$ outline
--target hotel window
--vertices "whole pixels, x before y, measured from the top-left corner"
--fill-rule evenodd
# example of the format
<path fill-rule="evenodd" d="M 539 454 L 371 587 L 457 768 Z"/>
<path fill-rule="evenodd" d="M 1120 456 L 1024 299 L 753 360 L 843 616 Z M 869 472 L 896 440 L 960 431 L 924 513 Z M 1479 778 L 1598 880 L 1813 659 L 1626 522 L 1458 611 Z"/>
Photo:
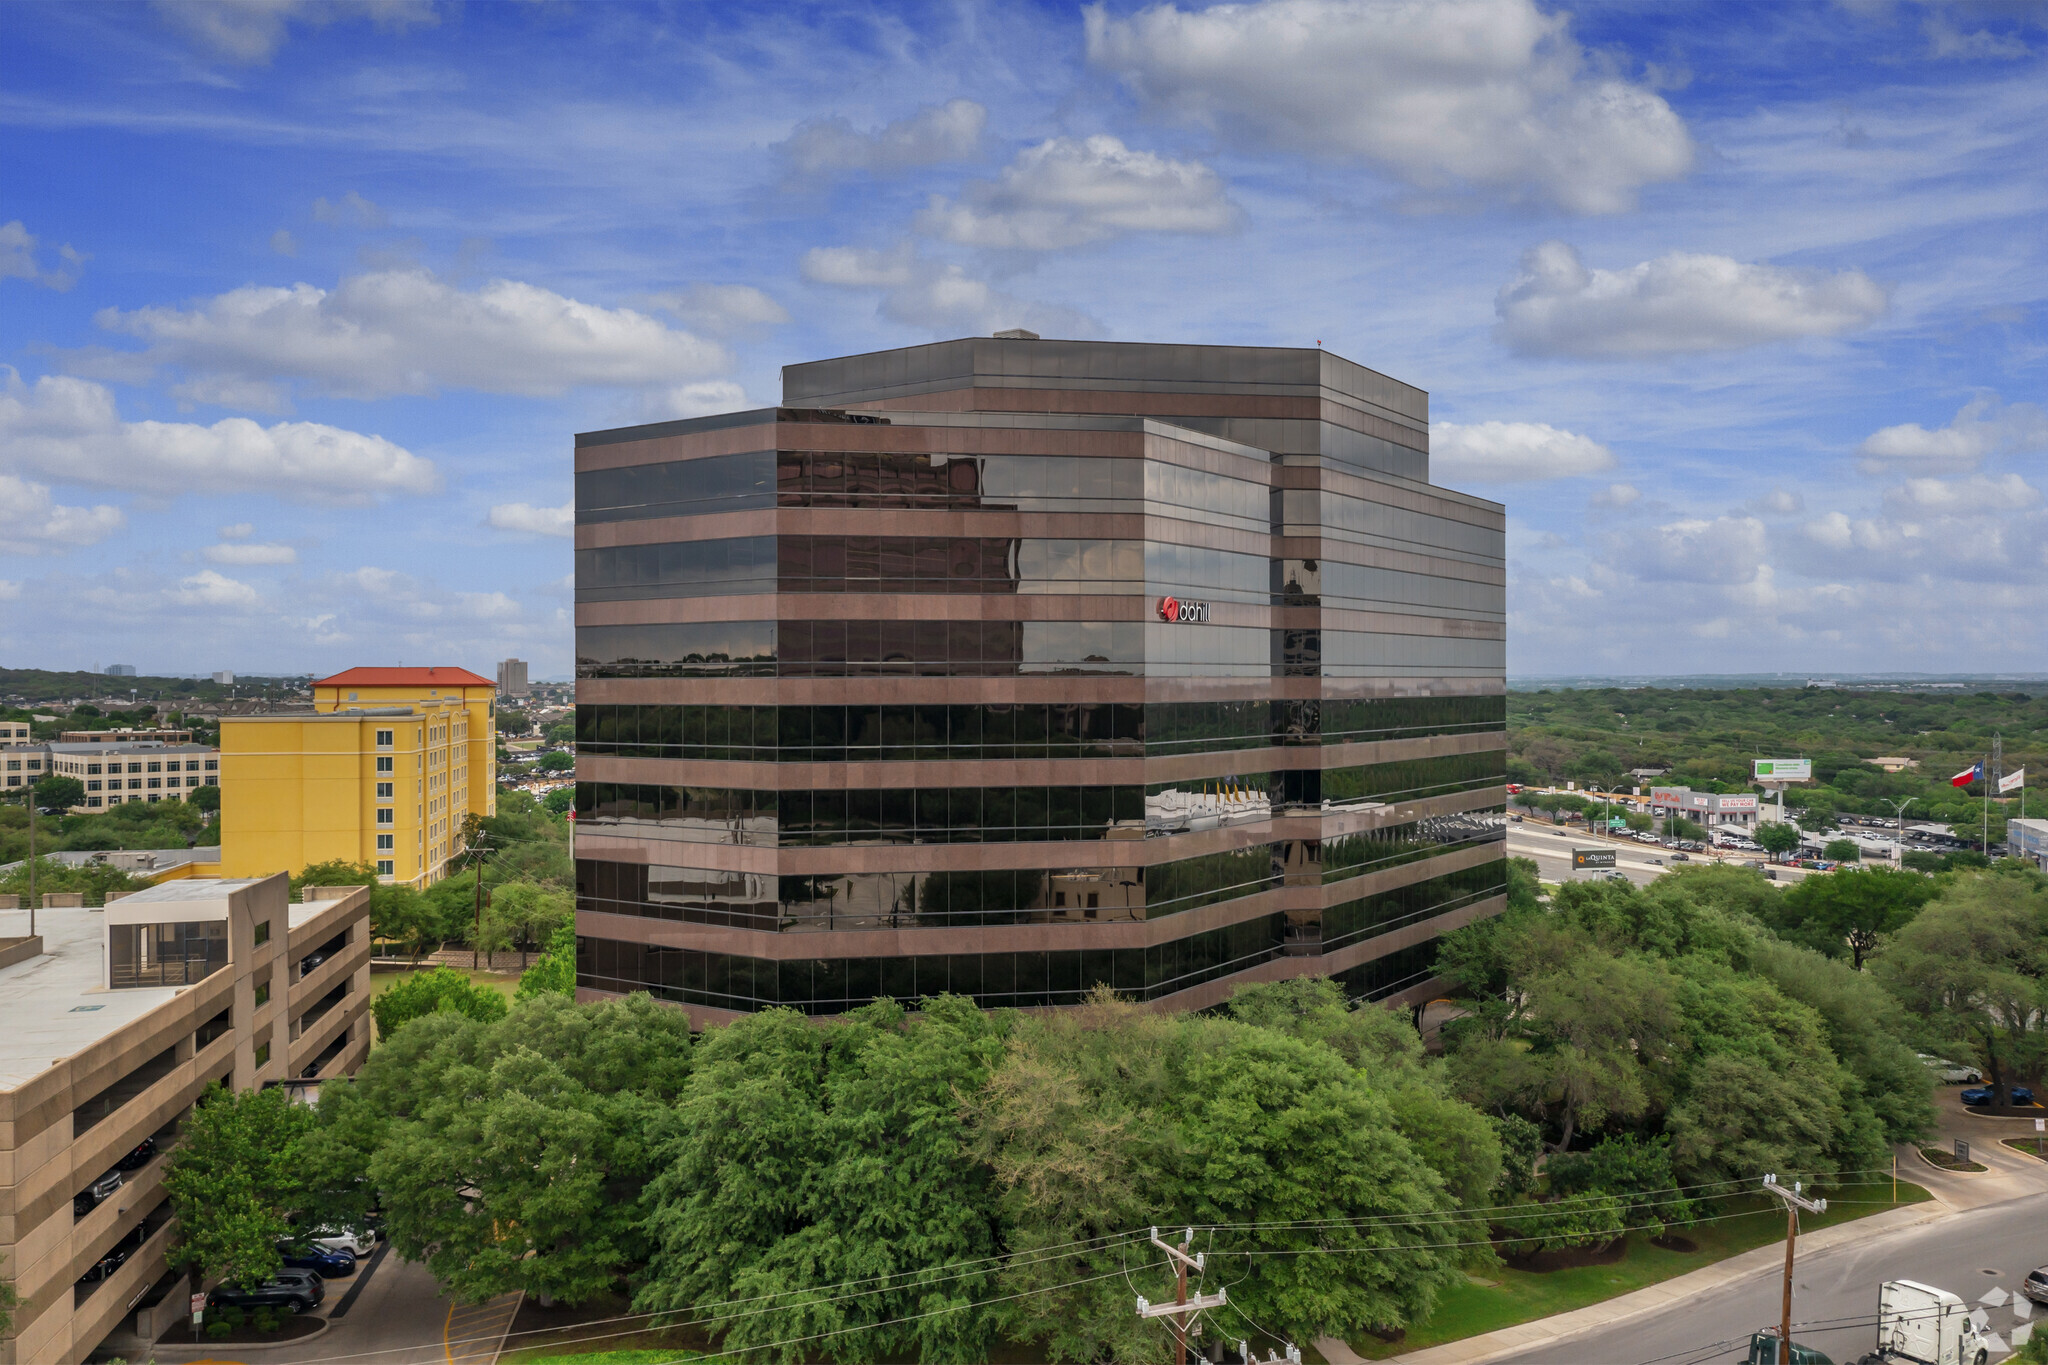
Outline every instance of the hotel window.
<path fill-rule="evenodd" d="M 198 759 L 187 760 L 185 764 L 185 771 L 190 772 L 196 772 L 200 771 L 200 764 Z"/>
<path fill-rule="evenodd" d="M 379 860 L 377 864 L 377 873 L 381 876 L 389 876 L 394 875 L 394 864 L 392 860 Z"/>
<path fill-rule="evenodd" d="M 142 779 L 138 778 L 130 778 L 128 781 L 128 790 L 134 791 L 142 789 Z"/>
<path fill-rule="evenodd" d="M 381 773 L 389 773 L 394 771 L 394 759 L 389 756 L 379 756 L 376 760 L 376 772 Z"/>
<path fill-rule="evenodd" d="M 375 742 L 378 747 L 391 747 L 394 743 L 394 730 L 377 730 Z"/>
<path fill-rule="evenodd" d="M 21 771 L 22 765 L 21 760 L 17 759 L 11 759 L 7 761 L 7 770 L 11 772 L 17 772 Z"/>
<path fill-rule="evenodd" d="M 217 776 L 213 775 L 207 775 L 204 780 L 204 784 L 208 786 L 214 786 L 218 784 Z"/>
<path fill-rule="evenodd" d="M 86 767 L 86 771 L 88 775 L 99 775 L 102 770 L 100 763 L 89 763 Z"/>
<path fill-rule="evenodd" d="M 376 847 L 379 852 L 394 851 L 394 834 L 380 834 L 375 837 L 377 838 Z"/>
<path fill-rule="evenodd" d="M 163 771 L 162 764 L 158 761 L 150 761 L 147 765 L 147 771 L 151 773 L 158 773 Z"/>
<path fill-rule="evenodd" d="M 32 758 L 28 760 L 28 770 L 32 772 L 37 772 L 41 770 L 42 764 L 41 760 L 36 758 Z"/>
<path fill-rule="evenodd" d="M 205 761 L 205 771 L 210 772 L 216 771 L 218 767 L 218 759 L 209 759 Z"/>
<path fill-rule="evenodd" d="M 395 825 L 395 811 L 389 808 L 382 808 L 377 811 L 376 824 L 383 826 Z"/>
<path fill-rule="evenodd" d="M 159 777 L 151 777 L 147 779 L 147 784 L 150 789 L 160 789 L 163 784 L 163 780 Z"/>
<path fill-rule="evenodd" d="M 126 772 L 133 774 L 142 772 L 142 765 L 138 762 L 130 762 L 127 766 Z"/>
<path fill-rule="evenodd" d="M 101 781 L 97 780 L 88 780 L 85 785 L 88 792 L 98 792 L 102 790 L 103 785 Z M 99 804 L 96 800 L 92 804 Z"/>
<path fill-rule="evenodd" d="M 22 779 L 18 776 L 14 776 L 10 775 L 7 780 L 8 787 L 18 787 L 22 785 Z"/>
<path fill-rule="evenodd" d="M 376 791 L 377 799 L 382 800 L 389 800 L 393 799 L 394 784 L 389 782 L 378 782 Z"/>
<path fill-rule="evenodd" d="M 86 803 L 89 808 L 96 808 L 102 806 L 102 798 L 98 796 L 89 796 Z"/>

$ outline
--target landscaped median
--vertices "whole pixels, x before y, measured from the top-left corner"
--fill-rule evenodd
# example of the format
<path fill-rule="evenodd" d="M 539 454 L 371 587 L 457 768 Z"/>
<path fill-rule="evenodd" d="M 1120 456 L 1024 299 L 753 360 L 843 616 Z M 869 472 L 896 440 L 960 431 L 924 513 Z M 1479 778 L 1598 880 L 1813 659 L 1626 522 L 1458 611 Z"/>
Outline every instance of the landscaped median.
<path fill-rule="evenodd" d="M 1620 1256 L 1605 1264 L 1584 1264 L 1547 1271 L 1518 1270 L 1507 1266 L 1471 1274 L 1439 1300 L 1429 1320 L 1393 1342 L 1367 1337 L 1349 1343 L 1359 1356 L 1384 1360 L 1596 1304 L 1711 1265 L 1750 1250 L 1783 1241 L 1786 1223 L 1783 1204 L 1760 1193 L 1719 1200 L 1719 1208 L 1693 1225 L 1673 1229 L 1670 1236 L 1654 1241 L 1635 1232 L 1625 1236 Z M 1928 1190 L 1904 1180 L 1897 1182 L 1884 1178 L 1816 1190 L 1829 1201 L 1826 1214 L 1801 1216 L 1802 1235 L 1896 1208 L 1932 1200 Z"/>

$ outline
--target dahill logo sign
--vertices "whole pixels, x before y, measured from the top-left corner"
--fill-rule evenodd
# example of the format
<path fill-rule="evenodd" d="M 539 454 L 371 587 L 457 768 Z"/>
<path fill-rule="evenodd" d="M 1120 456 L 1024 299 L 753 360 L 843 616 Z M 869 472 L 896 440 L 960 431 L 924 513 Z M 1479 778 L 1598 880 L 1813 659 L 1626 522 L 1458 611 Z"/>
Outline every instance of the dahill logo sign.
<path fill-rule="evenodd" d="M 1160 599 L 1157 610 L 1161 620 L 1170 623 L 1207 623 L 1209 619 L 1209 603 L 1205 601 L 1187 601 L 1168 596 Z"/>

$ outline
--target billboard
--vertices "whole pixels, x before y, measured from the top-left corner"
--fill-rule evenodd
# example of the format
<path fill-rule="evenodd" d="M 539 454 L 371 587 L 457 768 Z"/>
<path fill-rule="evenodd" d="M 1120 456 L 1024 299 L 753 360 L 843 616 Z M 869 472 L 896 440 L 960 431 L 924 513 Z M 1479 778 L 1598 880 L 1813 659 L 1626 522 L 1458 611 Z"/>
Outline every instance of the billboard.
<path fill-rule="evenodd" d="M 1803 782 L 1812 780 L 1812 765 L 1809 759 L 1776 759 L 1772 760 L 1754 760 L 1754 778 L 1758 781 L 1783 782 Z"/>
<path fill-rule="evenodd" d="M 1574 870 L 1612 868 L 1616 866 L 1616 856 L 1614 850 L 1592 850 L 1574 849 L 1572 855 L 1572 863 Z"/>

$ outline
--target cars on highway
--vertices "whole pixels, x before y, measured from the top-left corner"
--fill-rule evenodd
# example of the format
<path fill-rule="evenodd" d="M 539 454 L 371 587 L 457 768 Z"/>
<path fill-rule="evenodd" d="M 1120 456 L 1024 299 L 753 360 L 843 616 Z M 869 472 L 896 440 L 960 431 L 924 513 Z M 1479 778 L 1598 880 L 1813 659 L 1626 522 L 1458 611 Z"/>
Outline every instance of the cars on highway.
<path fill-rule="evenodd" d="M 212 1307 L 259 1308 L 263 1307 L 282 1308 L 291 1313 L 302 1313 L 321 1303 L 325 1296 L 324 1284 L 318 1275 L 308 1270 L 286 1268 L 256 1286 L 245 1288 L 228 1285 L 217 1286 L 209 1295 L 208 1304 Z"/>
<path fill-rule="evenodd" d="M 1987 1085 L 1961 1090 L 1959 1097 L 1966 1106 L 1994 1105 L 1998 1103 L 1996 1089 Z M 2029 1087 L 2014 1086 L 2009 1089 L 2011 1105 L 2032 1105 L 2034 1096 Z"/>

